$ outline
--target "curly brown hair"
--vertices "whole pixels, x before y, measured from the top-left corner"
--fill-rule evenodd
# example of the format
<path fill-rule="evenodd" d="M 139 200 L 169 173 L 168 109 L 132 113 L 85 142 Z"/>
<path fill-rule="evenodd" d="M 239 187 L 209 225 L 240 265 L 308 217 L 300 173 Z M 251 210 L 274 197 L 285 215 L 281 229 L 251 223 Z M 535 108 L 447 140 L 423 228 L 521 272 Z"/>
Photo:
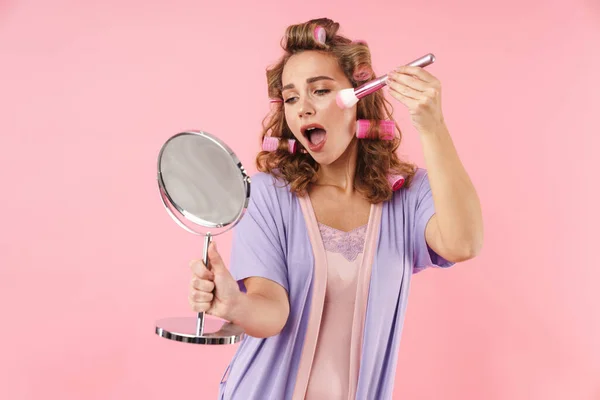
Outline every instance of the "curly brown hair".
<path fill-rule="evenodd" d="M 361 99 L 357 104 L 357 119 L 365 119 L 371 121 L 368 139 L 359 140 L 354 188 L 373 204 L 392 199 L 392 190 L 387 179 L 387 173 L 400 174 L 405 177 L 404 188 L 409 186 L 416 171 L 416 165 L 400 160 L 396 152 L 401 142 L 402 134 L 399 127 L 395 124 L 398 133 L 393 140 L 379 140 L 379 121 L 392 118 L 393 107 L 380 90 Z M 305 23 L 288 26 L 281 45 L 285 53 L 275 65 L 267 69 L 268 94 L 271 99 L 282 99 L 282 74 L 285 66 L 290 57 L 301 52 L 310 50 L 323 52 L 335 58 L 346 76 L 355 88 L 369 80 L 376 78 L 371 63 L 371 56 L 367 43 L 352 40 L 338 34 L 339 24 L 327 18 L 309 20 Z M 290 190 L 300 196 L 305 195 L 308 184 L 316 180 L 319 165 L 298 142 L 298 150 L 292 155 L 288 150 L 288 140 L 279 140 L 279 148 L 275 151 L 260 151 L 256 158 L 257 169 L 283 179 L 289 184 Z M 261 144 L 265 136 L 289 139 L 295 138 L 287 124 L 282 101 L 274 103 L 270 112 L 264 119 L 262 124 L 263 128 L 260 138 Z M 317 26 L 324 27 L 326 34 L 325 45 L 315 40 L 313 33 Z"/>

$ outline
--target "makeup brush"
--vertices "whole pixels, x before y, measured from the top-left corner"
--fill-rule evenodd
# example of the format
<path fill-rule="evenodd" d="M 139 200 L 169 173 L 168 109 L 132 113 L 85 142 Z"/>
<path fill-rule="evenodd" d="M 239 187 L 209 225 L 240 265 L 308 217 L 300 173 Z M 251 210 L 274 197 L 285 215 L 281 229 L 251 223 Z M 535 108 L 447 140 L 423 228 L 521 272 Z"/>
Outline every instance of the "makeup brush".
<path fill-rule="evenodd" d="M 388 76 L 386 75 L 382 76 L 364 84 L 357 88 L 351 88 L 340 90 L 337 95 L 336 100 L 337 105 L 341 108 L 349 108 L 353 106 L 362 98 L 384 87 L 387 83 Z M 408 66 L 413 66 L 424 67 L 431 64 L 435 61 L 435 56 L 430 53 L 408 64 Z"/>

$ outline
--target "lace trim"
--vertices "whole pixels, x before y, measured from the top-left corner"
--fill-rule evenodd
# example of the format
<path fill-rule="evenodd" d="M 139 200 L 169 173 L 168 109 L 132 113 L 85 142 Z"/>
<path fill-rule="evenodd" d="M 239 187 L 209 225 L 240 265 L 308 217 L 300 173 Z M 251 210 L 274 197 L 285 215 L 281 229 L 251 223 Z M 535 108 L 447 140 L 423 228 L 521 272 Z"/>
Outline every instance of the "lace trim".
<path fill-rule="evenodd" d="M 367 226 L 367 224 L 347 232 L 336 229 L 322 223 L 318 223 L 320 232 L 325 249 L 331 252 L 340 253 L 349 261 L 354 261 L 358 255 L 363 251 Z"/>

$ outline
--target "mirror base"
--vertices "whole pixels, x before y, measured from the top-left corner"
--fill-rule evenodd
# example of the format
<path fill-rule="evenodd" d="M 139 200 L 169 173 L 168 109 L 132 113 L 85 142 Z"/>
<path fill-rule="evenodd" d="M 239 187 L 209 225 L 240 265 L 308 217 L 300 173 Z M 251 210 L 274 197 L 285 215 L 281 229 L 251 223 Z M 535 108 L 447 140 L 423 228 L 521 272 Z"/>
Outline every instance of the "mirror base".
<path fill-rule="evenodd" d="M 204 317 L 204 331 L 202 335 L 196 335 L 197 318 L 193 317 L 176 317 L 162 319 L 156 322 L 155 333 L 163 338 L 186 343 L 215 345 L 234 344 L 242 340 L 244 336 L 244 332 L 240 327 L 223 320 L 208 318 Z"/>

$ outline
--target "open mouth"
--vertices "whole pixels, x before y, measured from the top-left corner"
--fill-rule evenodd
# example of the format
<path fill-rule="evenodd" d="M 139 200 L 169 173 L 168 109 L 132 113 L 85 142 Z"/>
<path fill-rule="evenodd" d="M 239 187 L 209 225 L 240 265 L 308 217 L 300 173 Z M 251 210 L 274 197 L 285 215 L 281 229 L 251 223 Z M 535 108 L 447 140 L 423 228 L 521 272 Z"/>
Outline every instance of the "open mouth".
<path fill-rule="evenodd" d="M 314 148 L 318 147 L 324 144 L 326 137 L 326 130 L 321 126 L 317 124 L 312 124 L 302 127 L 301 129 L 303 136 L 307 138 L 310 143 L 309 147 Z"/>

